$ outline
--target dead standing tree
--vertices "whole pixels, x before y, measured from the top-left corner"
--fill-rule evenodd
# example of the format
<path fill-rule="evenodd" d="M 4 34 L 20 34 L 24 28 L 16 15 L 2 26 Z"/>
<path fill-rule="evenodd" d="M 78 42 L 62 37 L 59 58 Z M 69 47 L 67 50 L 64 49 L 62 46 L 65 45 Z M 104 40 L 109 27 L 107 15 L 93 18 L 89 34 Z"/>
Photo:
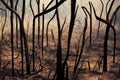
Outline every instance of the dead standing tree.
<path fill-rule="evenodd" d="M 93 9 L 96 19 L 106 24 L 107 24 L 105 33 L 104 44 L 104 49 L 103 62 L 103 71 L 106 72 L 107 70 L 107 58 L 108 44 L 108 40 L 110 28 L 113 30 L 114 36 L 114 42 L 113 55 L 113 62 L 115 62 L 115 56 L 116 42 L 116 31 L 113 25 L 112 24 L 113 18 L 114 20 L 115 15 L 118 11 L 120 9 L 120 5 L 116 8 L 111 17 L 110 15 L 114 2 L 116 1 L 114 0 L 112 0 L 112 1 L 108 10 L 108 12 L 106 7 L 107 16 L 106 14 L 106 20 L 101 18 L 97 16 L 94 6 L 93 6 L 91 2 L 91 4 L 93 8 Z M 109 0 L 107 4 L 110 2 L 110 0 Z M 105 5 L 107 6 L 109 5 Z"/>
<path fill-rule="evenodd" d="M 18 50 L 18 20 L 17 16 L 15 16 L 16 20 L 16 46 Z M 17 11 L 17 8 L 19 0 L 17 0 L 15 4 L 15 11 Z"/>
<path fill-rule="evenodd" d="M 7 11 L 4 9 L 0 8 L 0 10 L 4 12 L 5 17 L 2 27 L 1 36 L 1 40 L 5 39 L 4 38 L 3 34 L 4 36 L 4 32 L 7 19 Z"/>
<path fill-rule="evenodd" d="M 48 21 L 46 29 L 46 40 L 47 48 L 49 46 L 49 42 L 48 31 L 50 22 L 53 20 L 56 14 L 56 12 L 55 12 L 49 21 Z"/>
<path fill-rule="evenodd" d="M 58 37 L 57 50 L 57 56 L 56 54 L 57 58 L 57 66 L 56 70 L 57 78 L 55 79 L 60 80 L 64 79 L 63 73 L 62 69 L 63 71 L 62 66 L 62 50 L 61 43 L 62 33 L 64 26 L 64 25 L 66 21 L 66 18 L 62 26 L 61 28 L 61 24 L 59 14 L 58 8 L 56 8 L 56 12 L 55 10 L 57 22 L 58 32 Z M 56 0 L 56 5 L 58 2 L 58 0 Z M 54 16 L 53 15 L 53 17 L 54 17 Z"/>
<path fill-rule="evenodd" d="M 92 7 L 90 3 L 89 2 L 90 11 L 88 11 L 88 9 L 84 7 L 82 7 L 83 10 L 85 14 L 86 14 L 86 11 L 89 16 L 90 22 L 90 34 L 89 32 L 90 40 L 90 45 L 89 43 L 90 47 L 92 43 Z M 86 15 L 86 16 L 87 16 L 88 15 Z"/>
<path fill-rule="evenodd" d="M 33 35 L 32 33 L 33 37 L 32 43 L 33 49 L 32 49 L 33 63 L 33 73 L 35 70 L 34 66 L 35 68 L 35 54 L 34 56 L 35 52 L 35 43 L 34 45 L 35 41 L 35 22 L 36 18 L 37 18 L 50 12 L 54 10 L 66 1 L 67 0 L 62 0 L 60 1 L 55 5 L 50 8 L 48 8 L 50 5 L 54 0 L 51 0 L 51 1 L 44 10 L 44 11 L 35 15 L 34 14 L 33 21 Z"/>
<path fill-rule="evenodd" d="M 27 74 L 30 74 L 30 66 L 29 62 L 28 49 L 27 40 L 26 42 L 27 38 L 26 40 L 26 34 L 25 33 L 23 21 L 24 19 L 23 20 L 24 15 L 22 16 L 22 20 L 19 14 L 12 8 L 3 0 L 0 1 L 5 5 L 5 6 L 8 10 L 12 11 L 18 18 L 20 23 L 20 34 L 21 48 L 21 55 L 22 55 L 24 51 L 23 50 L 23 40 L 24 42 L 25 51 L 26 65 L 26 70 Z M 24 14 L 24 10 L 23 8 L 23 12 Z M 24 6 L 24 8 L 25 8 L 25 7 Z"/>
<path fill-rule="evenodd" d="M 17 16 L 15 16 L 16 20 L 16 46 L 18 49 L 18 20 Z M 15 11 L 17 11 L 17 8 L 19 0 L 17 0 L 15 4 Z"/>
<path fill-rule="evenodd" d="M 38 18 L 38 38 L 37 36 L 38 40 L 38 46 L 40 46 L 40 15 Z M 38 13 L 37 14 L 41 13 L 40 12 L 40 0 L 36 0 L 37 6 L 38 11 L 37 9 Z M 34 18 L 35 14 L 34 9 L 33 10 L 32 4 L 32 0 L 30 0 L 30 7 Z"/>
<path fill-rule="evenodd" d="M 38 17 L 38 47 L 40 44 L 40 17 Z M 38 13 L 40 13 L 40 0 L 36 0 L 38 9 Z"/>
<path fill-rule="evenodd" d="M 88 21 L 87 23 L 88 19 L 88 16 L 89 16 L 90 21 L 89 19 L 90 23 L 90 29 L 89 38 L 90 36 L 89 46 L 93 45 L 92 44 L 92 7 L 90 3 L 89 4 L 90 10 L 89 12 L 87 8 L 82 6 L 82 8 L 84 12 L 86 17 L 85 20 L 85 26 L 83 31 L 81 35 L 80 36 L 79 41 L 78 39 L 78 43 L 80 42 L 81 36 L 83 36 L 82 39 L 82 41 L 81 50 L 78 49 L 80 49 L 80 45 L 78 44 L 77 53 L 76 57 L 75 64 L 73 71 L 74 75 L 75 74 L 80 62 L 84 48 L 84 46 L 86 42 L 86 37 L 85 39 L 86 35 L 86 31 L 88 27 Z M 88 65 L 90 70 L 90 65 L 88 60 Z M 79 55 L 79 56 L 78 57 L 78 55 Z M 88 14 L 88 15 L 87 15 L 87 14 Z"/>
<path fill-rule="evenodd" d="M 73 73 L 76 74 L 76 71 L 79 65 L 82 55 L 84 49 L 85 41 L 86 32 L 88 24 L 87 22 L 88 18 L 87 13 L 89 12 L 87 12 L 85 7 L 82 7 L 83 10 L 86 16 L 85 20 L 85 24 L 84 29 L 82 35 L 83 33 L 82 38 L 82 44 L 80 52 L 79 50 L 76 56 L 75 65 L 74 66 Z M 80 37 L 81 37 L 81 36 L 80 35 Z M 78 55 L 79 55 L 79 56 L 78 57 Z"/>
<path fill-rule="evenodd" d="M 13 36 L 14 29 L 13 28 L 13 22 L 14 24 L 13 19 L 13 12 L 11 11 L 10 21 L 11 27 L 11 46 L 12 58 L 12 75 L 14 78 L 14 49 Z M 10 0 L 10 4 L 12 9 L 13 7 L 14 3 L 13 5 L 13 0 Z"/>
<path fill-rule="evenodd" d="M 6 10 L 5 10 L 1 8 L 0 9 L 0 10 L 4 12 L 5 16 L 4 22 L 3 22 L 2 26 L 1 30 L 2 28 L 1 34 L 0 47 L 0 66 L 1 68 L 2 60 L 2 52 L 3 54 L 2 49 L 2 45 L 4 37 L 4 31 L 6 23 L 7 18 L 7 14 Z"/>
<path fill-rule="evenodd" d="M 26 34 L 24 30 L 24 19 L 25 19 L 25 4 L 26 4 L 26 0 L 23 0 L 23 2 L 22 2 L 22 17 L 21 17 L 21 20 L 23 25 L 23 27 L 20 32 L 22 37 L 22 33 L 24 33 L 23 35 L 23 39 L 24 39 L 24 47 L 25 47 L 25 57 L 26 57 L 25 59 L 26 59 L 26 69 L 28 74 L 30 73 L 30 60 L 29 60 L 29 54 L 28 53 L 27 37 L 26 37 Z M 24 54 L 22 54 L 22 70 L 23 70 L 22 72 L 22 75 L 24 75 L 24 67 L 23 64 L 24 64 L 24 56 L 23 56 Z M 22 38 L 21 38 L 21 41 L 22 41 Z M 23 32 L 21 33 L 21 32 Z"/>
<path fill-rule="evenodd" d="M 42 57 L 43 59 L 43 55 L 44 45 L 44 14 L 42 17 Z M 44 3 L 43 5 L 43 12 L 44 10 Z"/>
<path fill-rule="evenodd" d="M 64 73 L 68 71 L 66 70 L 65 72 L 65 67 L 69 66 L 68 65 L 67 62 L 69 58 L 70 47 L 71 45 L 71 40 L 74 27 L 76 15 L 77 15 L 77 11 L 79 6 L 78 5 L 76 9 L 76 0 L 71 0 L 71 12 L 70 23 L 69 27 L 68 36 L 67 49 L 67 53 L 64 61 L 62 65 L 62 71 L 61 69 L 62 73 L 61 77 L 63 77 L 60 79 L 64 79 L 64 75 L 65 77 Z M 68 77 L 68 74 L 66 74 L 66 77 Z"/>

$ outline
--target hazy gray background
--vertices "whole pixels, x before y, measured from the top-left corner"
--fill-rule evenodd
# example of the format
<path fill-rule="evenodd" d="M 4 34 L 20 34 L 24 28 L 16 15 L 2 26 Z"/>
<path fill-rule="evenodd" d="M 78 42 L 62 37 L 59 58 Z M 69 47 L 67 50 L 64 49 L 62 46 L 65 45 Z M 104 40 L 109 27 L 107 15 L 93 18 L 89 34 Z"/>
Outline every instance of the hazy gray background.
<path fill-rule="evenodd" d="M 85 16 L 81 8 L 83 6 L 85 6 L 89 11 L 89 6 L 88 2 L 91 1 L 95 7 L 98 17 L 100 15 L 102 4 L 101 6 L 100 0 L 77 0 L 77 5 L 79 5 L 79 7 L 77 15 L 76 20 L 80 20 L 81 26 L 83 26 L 84 22 L 84 18 Z M 65 2 L 59 7 L 59 11 L 61 19 L 62 22 L 65 18 L 65 17 L 67 18 L 67 22 L 69 22 L 70 18 L 70 3 L 71 5 L 70 1 L 72 0 L 68 0 Z M 27 21 L 32 21 L 33 17 L 32 18 L 32 13 L 31 11 L 29 1 L 31 0 L 26 0 L 26 10 L 25 21 L 26 21 L 25 23 L 29 22 Z M 53 15 L 54 11 L 53 10 L 50 14 L 46 14 L 45 17 L 45 22 L 49 22 L 48 21 Z M 45 8 L 46 6 L 51 0 L 39 0 L 41 1 L 40 5 L 41 3 L 41 12 L 42 10 L 42 6 L 44 3 Z M 35 14 L 37 14 L 37 5 L 35 1 L 36 0 L 32 0 L 32 3 Z M 19 0 L 19 1 L 18 11 L 17 11 L 21 16 L 21 10 L 22 0 Z M 120 5 L 120 0 L 116 0 L 114 5 L 114 9 L 112 10 L 113 12 L 115 8 L 119 5 Z M 98 24 L 98 21 L 94 18 L 94 14 L 93 17 L 93 24 L 96 25 Z M 120 9 L 119 12 L 117 15 L 117 22 L 120 22 L 119 17 L 120 19 Z M 106 15 L 105 10 L 104 8 L 104 12 L 102 16 L 104 19 Z M 4 7 L 0 1 L 0 7 L 3 8 L 4 8 Z M 103 0 L 104 4 L 107 4 L 105 3 L 109 0 Z M 55 0 L 51 5 L 50 7 L 54 5 L 55 4 Z M 2 12 L 0 12 L 1 15 L 4 15 L 4 13 Z M 17 0 L 12 0 L 15 1 Z M 10 13 L 9 11 L 8 14 Z M 9 3 L 9 0 L 8 1 Z"/>

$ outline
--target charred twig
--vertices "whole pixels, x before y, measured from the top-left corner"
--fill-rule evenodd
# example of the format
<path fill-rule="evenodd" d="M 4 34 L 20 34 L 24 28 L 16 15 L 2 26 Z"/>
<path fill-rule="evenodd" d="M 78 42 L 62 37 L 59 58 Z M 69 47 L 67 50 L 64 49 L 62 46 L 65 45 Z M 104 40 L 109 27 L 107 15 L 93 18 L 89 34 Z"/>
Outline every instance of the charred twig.
<path fill-rule="evenodd" d="M 46 38 L 47 48 L 49 44 L 48 43 L 49 39 L 48 41 L 48 28 L 50 23 L 54 18 L 56 14 L 56 10 L 55 12 L 50 20 L 48 21 L 46 31 Z"/>
<path fill-rule="evenodd" d="M 100 19 L 102 17 L 104 6 L 104 4 L 102 0 L 100 0 L 100 1 L 102 5 L 102 9 L 100 15 Z M 101 24 L 101 22 L 99 21 L 97 33 L 97 37 L 99 37 L 99 33 Z"/>

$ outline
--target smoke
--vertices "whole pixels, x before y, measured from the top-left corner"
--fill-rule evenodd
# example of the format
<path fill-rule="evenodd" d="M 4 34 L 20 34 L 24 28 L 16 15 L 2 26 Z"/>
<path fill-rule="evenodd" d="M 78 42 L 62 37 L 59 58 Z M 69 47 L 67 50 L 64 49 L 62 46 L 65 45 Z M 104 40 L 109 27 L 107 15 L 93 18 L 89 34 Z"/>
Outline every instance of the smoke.
<path fill-rule="evenodd" d="M 79 5 L 79 7 L 77 15 L 76 20 L 79 20 L 81 24 L 82 27 L 84 23 L 84 21 L 85 15 L 81 7 L 84 6 L 89 10 L 89 1 L 91 1 L 93 4 L 96 10 L 97 15 L 100 16 L 101 11 L 102 7 L 100 0 L 81 0 L 77 0 L 77 5 Z M 65 17 L 67 18 L 67 22 L 69 22 L 70 18 L 70 12 L 71 14 L 70 10 L 71 0 L 66 0 L 66 2 L 65 2 L 58 8 L 59 10 L 59 12 L 61 20 L 62 22 L 65 18 Z M 30 0 L 26 0 L 26 13 L 25 17 L 27 21 L 32 20 L 33 17 L 32 14 L 30 7 Z M 41 13 L 42 11 L 43 5 L 42 7 L 43 3 L 45 8 L 49 3 L 51 0 L 40 0 L 40 6 L 41 4 L 40 9 Z M 32 0 L 32 4 L 33 8 L 35 14 L 37 14 L 37 4 L 35 0 Z M 112 12 L 110 15 L 110 17 L 118 5 L 120 5 L 120 0 L 115 0 L 115 3 L 113 7 Z M 105 6 L 108 0 L 102 0 L 104 4 L 104 9 L 102 17 L 103 18 L 104 18 L 105 20 L 106 16 Z M 21 12 L 22 6 L 21 8 L 22 2 L 22 0 L 19 0 L 18 8 L 18 12 L 21 16 Z M 53 16 L 54 12 L 53 10 L 50 14 L 46 14 L 45 17 L 46 20 L 48 20 Z M 119 11 L 116 16 L 117 16 L 117 24 L 120 20 L 120 16 L 119 13 L 120 15 L 120 9 Z M 93 19 L 94 25 L 97 25 L 98 23 L 95 18 L 93 14 Z M 52 4 L 47 8 L 49 8 L 54 5 L 55 5 L 55 0 L 54 0 Z M 1 8 L 5 8 L 1 3 L 0 1 L 0 6 Z M 1 15 L 4 13 L 0 12 Z M 112 0 L 111 0 L 109 4 L 110 4 Z"/>

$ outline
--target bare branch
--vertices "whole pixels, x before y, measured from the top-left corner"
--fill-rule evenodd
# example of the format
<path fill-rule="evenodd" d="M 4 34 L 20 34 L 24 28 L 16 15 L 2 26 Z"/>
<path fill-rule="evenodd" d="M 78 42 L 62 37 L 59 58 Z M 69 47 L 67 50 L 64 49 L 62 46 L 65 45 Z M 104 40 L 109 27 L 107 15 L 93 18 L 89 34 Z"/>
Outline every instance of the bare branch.
<path fill-rule="evenodd" d="M 66 16 L 62 26 L 61 30 L 61 34 L 62 36 L 63 29 L 66 22 Z"/>
<path fill-rule="evenodd" d="M 46 10 L 45 10 L 42 12 L 34 16 L 36 17 L 33 18 L 36 18 L 44 14 L 46 14 L 52 11 L 57 7 L 58 7 L 67 0 L 62 0 L 57 3 L 57 4 L 50 8 Z"/>
<path fill-rule="evenodd" d="M 110 22 L 112 22 L 114 17 L 116 14 L 120 9 L 120 4 L 113 13 L 112 18 L 111 16 Z"/>
<path fill-rule="evenodd" d="M 102 5 L 102 9 L 100 15 L 100 19 L 102 16 L 103 11 L 104 7 L 104 4 L 102 0 L 100 0 L 100 1 Z M 102 22 L 99 21 L 97 33 L 97 37 L 99 37 L 100 23 Z"/>
<path fill-rule="evenodd" d="M 109 20 L 109 18 L 113 5 L 115 1 L 116 0 L 112 0 L 112 4 L 111 2 L 109 9 L 107 13 L 106 19 Z"/>
<path fill-rule="evenodd" d="M 101 21 L 106 24 L 110 23 L 108 22 L 110 21 L 107 21 L 97 16 L 95 9 L 92 3 L 91 4 L 93 8 L 94 13 L 97 20 L 98 19 L 100 21 Z"/>
<path fill-rule="evenodd" d="M 54 0 L 51 0 L 49 4 L 46 6 L 45 10 L 47 10 L 47 8 L 51 5 Z"/>
<path fill-rule="evenodd" d="M 85 14 L 86 18 L 88 18 L 86 11 L 87 11 L 89 10 L 85 9 L 87 8 L 82 6 L 83 11 Z M 90 12 L 88 12 L 88 13 L 89 13 Z"/>
<path fill-rule="evenodd" d="M 34 11 L 32 7 L 32 0 L 30 0 L 30 6 L 33 16 L 35 16 Z"/>
<path fill-rule="evenodd" d="M 19 0 L 17 0 L 15 5 L 15 9 L 16 11 L 17 7 Z"/>
<path fill-rule="evenodd" d="M 48 28 L 50 23 L 54 18 L 56 14 L 56 10 L 55 12 L 50 20 L 48 21 L 46 31 L 46 37 L 47 47 L 48 45 Z"/>
<path fill-rule="evenodd" d="M 111 0 L 108 0 L 106 6 L 106 16 L 107 14 L 108 10 L 107 12 L 108 5 Z"/>

